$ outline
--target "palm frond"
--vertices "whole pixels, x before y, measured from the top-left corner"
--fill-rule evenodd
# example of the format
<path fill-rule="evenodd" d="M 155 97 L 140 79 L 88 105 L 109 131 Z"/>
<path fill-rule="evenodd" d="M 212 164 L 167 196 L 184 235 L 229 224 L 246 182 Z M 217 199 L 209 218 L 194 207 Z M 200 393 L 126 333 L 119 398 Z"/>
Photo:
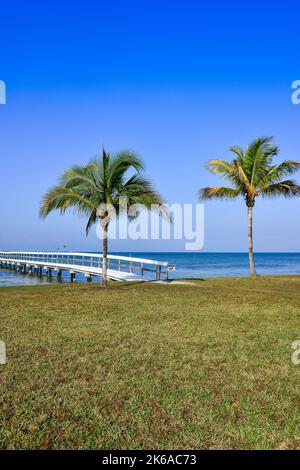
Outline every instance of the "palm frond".
<path fill-rule="evenodd" d="M 278 152 L 278 147 L 273 145 L 272 146 L 273 137 L 259 137 L 250 143 L 246 150 L 243 165 L 244 170 L 249 180 L 251 185 L 256 185 L 265 175 L 268 168 L 271 164 L 274 157 Z"/>
<path fill-rule="evenodd" d="M 139 205 L 144 208 L 148 209 L 159 210 L 164 217 L 170 218 L 168 212 L 165 202 L 161 195 L 157 192 L 150 180 L 138 174 L 133 174 L 123 186 L 119 188 L 119 194 L 126 199 L 128 207 L 132 205 Z"/>
<path fill-rule="evenodd" d="M 230 176 L 234 171 L 232 164 L 224 160 L 220 159 L 210 159 L 205 165 L 211 172 L 217 175 L 221 176 L 225 178 L 230 177 Z"/>
<path fill-rule="evenodd" d="M 93 191 L 97 189 L 95 178 L 93 172 L 93 166 L 89 164 L 85 166 L 74 165 L 69 168 L 62 173 L 60 180 L 60 185 L 64 186 L 67 188 L 74 188 L 80 186 L 87 188 L 90 188 L 90 191 Z"/>
<path fill-rule="evenodd" d="M 131 150 L 127 150 L 125 149 L 113 155 L 113 157 L 111 163 L 111 170 L 113 171 L 117 171 L 120 167 L 123 171 L 124 166 L 127 170 L 130 167 L 134 168 L 138 173 L 145 170 L 145 167 L 143 162 L 140 156 L 135 152 Z"/>
<path fill-rule="evenodd" d="M 95 204 L 89 199 L 74 190 L 60 186 L 55 186 L 48 191 L 43 197 L 41 202 L 40 209 L 39 213 L 41 218 L 45 218 L 51 212 L 54 210 L 59 210 L 62 214 L 68 209 L 72 208 L 76 212 L 80 214 L 90 214 L 91 211 L 96 209 Z"/>
<path fill-rule="evenodd" d="M 233 162 L 228 162 L 224 160 L 218 159 L 212 159 L 205 164 L 206 168 L 207 168 L 213 173 L 221 177 L 236 187 L 240 187 L 240 179 L 238 174 L 235 168 L 234 167 Z"/>
<path fill-rule="evenodd" d="M 121 184 L 126 173 L 130 168 L 134 169 L 138 173 L 144 170 L 144 165 L 140 157 L 134 151 L 124 150 L 119 152 L 112 157 L 109 169 L 107 176 L 107 183 L 108 187 L 112 188 L 116 187 Z"/>
<path fill-rule="evenodd" d="M 287 198 L 300 195 L 300 186 L 293 180 L 285 180 L 283 181 L 268 185 L 267 187 L 260 189 L 259 193 L 263 198 L 267 197 L 269 198 L 282 196 Z"/>
<path fill-rule="evenodd" d="M 95 210 L 94 209 L 91 213 L 86 226 L 86 235 L 88 235 L 93 225 L 96 223 L 97 219 L 97 211 Z"/>
<path fill-rule="evenodd" d="M 293 174 L 299 169 L 300 165 L 300 161 L 290 160 L 285 160 L 280 164 L 271 166 L 264 177 L 259 183 L 259 187 L 262 188 L 266 187 L 271 184 L 277 183 L 284 178 Z"/>
<path fill-rule="evenodd" d="M 231 199 L 235 198 L 241 194 L 240 190 L 228 187 L 216 186 L 214 187 L 206 187 L 202 188 L 199 192 L 199 199 L 202 200 L 206 200 L 215 198 L 219 198 L 221 199 L 226 198 Z"/>
<path fill-rule="evenodd" d="M 242 164 L 244 157 L 244 153 L 243 149 L 239 146 L 235 145 L 230 147 L 229 150 L 230 151 L 236 155 L 240 164 Z"/>
<path fill-rule="evenodd" d="M 238 162 L 237 160 L 234 160 L 233 165 L 240 180 L 242 192 L 247 193 L 250 197 L 254 197 L 258 194 L 257 193 L 254 186 L 250 182 L 243 168 Z"/>

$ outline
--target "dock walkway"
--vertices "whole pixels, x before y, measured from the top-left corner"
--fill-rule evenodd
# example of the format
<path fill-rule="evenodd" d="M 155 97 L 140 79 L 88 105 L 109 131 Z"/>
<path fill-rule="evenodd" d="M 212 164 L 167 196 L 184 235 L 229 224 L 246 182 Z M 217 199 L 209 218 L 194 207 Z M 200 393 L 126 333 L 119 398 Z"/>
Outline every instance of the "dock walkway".
<path fill-rule="evenodd" d="M 0 265 L 5 268 L 21 270 L 23 272 L 37 272 L 41 275 L 45 272 L 50 277 L 55 271 L 59 277 L 63 271 L 69 271 L 72 281 L 74 280 L 76 273 L 84 274 L 89 281 L 94 276 L 102 276 L 103 264 L 103 254 L 72 252 L 0 252 Z M 167 262 L 132 257 L 113 255 L 107 255 L 107 275 L 109 279 L 120 281 L 143 281 L 151 279 L 145 277 L 145 273 L 153 273 L 154 279 L 159 280 L 163 277 L 168 278 L 168 272 L 176 268 Z"/>

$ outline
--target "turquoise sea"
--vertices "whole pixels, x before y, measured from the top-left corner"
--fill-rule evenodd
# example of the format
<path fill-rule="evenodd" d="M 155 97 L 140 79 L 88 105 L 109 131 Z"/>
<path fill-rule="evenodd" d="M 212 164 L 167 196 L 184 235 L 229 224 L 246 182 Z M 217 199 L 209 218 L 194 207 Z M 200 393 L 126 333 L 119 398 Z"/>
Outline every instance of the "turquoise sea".
<path fill-rule="evenodd" d="M 213 277 L 236 276 L 248 276 L 248 253 L 206 253 L 202 252 L 198 253 L 137 253 L 131 253 L 113 253 L 156 260 L 167 261 L 171 264 L 176 265 L 176 271 L 170 272 L 170 278 L 202 278 Z M 255 255 L 256 265 L 258 274 L 267 275 L 300 274 L 300 253 L 258 253 Z M 14 272 L 4 269 L 0 269 L 0 286 L 37 284 L 53 282 L 57 282 L 55 277 L 50 281 L 45 277 L 40 277 Z M 69 276 L 65 273 L 61 282 L 69 282 Z M 77 275 L 76 282 L 85 281 L 83 276 Z"/>

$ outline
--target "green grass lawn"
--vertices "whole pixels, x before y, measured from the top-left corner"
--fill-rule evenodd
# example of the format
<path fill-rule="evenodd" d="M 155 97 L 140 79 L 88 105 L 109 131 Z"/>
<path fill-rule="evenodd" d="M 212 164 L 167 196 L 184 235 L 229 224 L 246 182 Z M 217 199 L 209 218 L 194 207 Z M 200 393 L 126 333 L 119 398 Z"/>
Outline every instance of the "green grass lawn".
<path fill-rule="evenodd" d="M 300 368 L 291 363 L 291 343 L 300 337 L 300 277 L 251 278 L 197 280 L 194 285 L 126 284 L 113 283 L 106 290 L 94 284 L 51 285 L 0 288 L 0 339 L 6 341 L 8 364 L 0 366 L 0 447 L 6 449 L 139 449 L 188 448 L 211 449 L 289 449 L 300 448 Z"/>

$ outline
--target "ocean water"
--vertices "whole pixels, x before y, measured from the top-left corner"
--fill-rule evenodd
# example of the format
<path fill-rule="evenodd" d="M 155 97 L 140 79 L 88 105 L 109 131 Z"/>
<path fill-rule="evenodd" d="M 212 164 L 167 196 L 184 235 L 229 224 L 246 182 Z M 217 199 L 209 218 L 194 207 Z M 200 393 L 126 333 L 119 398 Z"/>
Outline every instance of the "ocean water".
<path fill-rule="evenodd" d="M 215 277 L 238 276 L 247 276 L 249 272 L 248 263 L 248 253 L 201 253 L 135 253 L 113 253 L 122 255 L 137 257 L 163 261 L 167 261 L 176 266 L 176 270 L 169 273 L 169 278 L 200 278 Z M 273 275 L 300 274 L 300 253 L 256 253 L 255 257 L 257 272 L 262 275 Z M 4 269 L 0 269 L 0 286 L 21 285 L 28 285 L 55 282 L 57 282 L 54 276 L 51 281 L 44 276 L 40 277 L 28 274 L 23 274 Z M 76 282 L 81 282 L 85 281 L 84 276 L 76 275 Z M 64 272 L 62 282 L 69 282 L 69 275 Z M 95 283 L 98 278 L 93 278 Z"/>

